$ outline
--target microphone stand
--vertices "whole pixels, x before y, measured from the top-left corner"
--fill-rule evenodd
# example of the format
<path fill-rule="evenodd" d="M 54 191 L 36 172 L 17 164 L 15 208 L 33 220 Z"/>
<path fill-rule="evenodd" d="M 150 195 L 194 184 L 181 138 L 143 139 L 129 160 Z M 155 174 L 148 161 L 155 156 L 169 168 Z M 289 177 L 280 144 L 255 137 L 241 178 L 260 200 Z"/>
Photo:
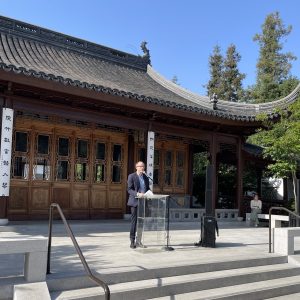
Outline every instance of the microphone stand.
<path fill-rule="evenodd" d="M 170 195 L 167 200 L 167 235 L 166 237 L 167 241 L 167 245 L 164 247 L 162 248 L 166 251 L 173 251 L 174 249 L 173 247 L 169 246 L 169 202 L 172 198 L 173 199 Z"/>
<path fill-rule="evenodd" d="M 153 183 L 153 179 L 145 172 L 142 173 L 147 177 L 149 178 L 147 179 L 150 179 Z"/>

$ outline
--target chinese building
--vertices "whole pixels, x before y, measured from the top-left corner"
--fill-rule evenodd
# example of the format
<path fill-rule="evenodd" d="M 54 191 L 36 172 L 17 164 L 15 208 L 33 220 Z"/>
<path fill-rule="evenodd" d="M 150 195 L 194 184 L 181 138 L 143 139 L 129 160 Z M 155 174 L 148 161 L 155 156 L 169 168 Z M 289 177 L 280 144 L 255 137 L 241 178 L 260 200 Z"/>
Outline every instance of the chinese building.
<path fill-rule="evenodd" d="M 135 161 L 147 159 L 147 148 L 153 152 L 153 160 L 148 157 L 147 170 L 153 178 L 154 192 L 163 194 L 192 195 L 193 187 L 193 157 L 195 153 L 206 152 L 213 166 L 212 189 L 213 193 L 212 206 L 217 208 L 218 182 L 218 166 L 221 161 L 236 166 L 236 183 L 233 191 L 234 199 L 231 206 L 243 213 L 243 166 L 249 154 L 245 154 L 245 138 L 259 126 L 255 115 L 266 112 L 270 118 L 276 117 L 273 108 L 286 106 L 298 97 L 299 87 L 288 96 L 272 103 L 254 104 L 233 103 L 194 94 L 165 79 L 151 67 L 149 52 L 144 42 L 142 49 L 143 55 L 134 55 L 8 18 L 0 17 L 0 103 L 2 110 L 1 167 L 0 217 L 12 220 L 47 219 L 50 204 L 57 201 L 68 218 L 79 219 L 108 218 L 122 218 L 126 211 L 127 192 L 126 183 L 128 174 L 134 171 Z M 154 141 L 154 149 L 149 148 L 149 135 Z"/>

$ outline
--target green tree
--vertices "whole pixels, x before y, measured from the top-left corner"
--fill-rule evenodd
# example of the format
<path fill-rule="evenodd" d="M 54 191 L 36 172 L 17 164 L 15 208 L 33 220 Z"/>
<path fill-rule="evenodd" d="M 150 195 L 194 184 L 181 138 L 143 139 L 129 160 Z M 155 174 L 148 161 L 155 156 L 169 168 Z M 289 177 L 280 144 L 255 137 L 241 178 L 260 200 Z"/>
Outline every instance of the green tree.
<path fill-rule="evenodd" d="M 242 99 L 244 93 L 242 86 L 242 81 L 245 77 L 245 74 L 240 73 L 238 68 L 238 64 L 241 58 L 240 54 L 236 50 L 235 45 L 231 44 L 227 49 L 225 58 L 222 56 L 220 47 L 218 45 L 214 47 L 213 53 L 209 59 L 210 75 L 210 79 L 207 85 L 207 92 L 208 96 L 213 96 L 211 95 L 216 94 L 219 99 L 235 102 Z"/>
<path fill-rule="evenodd" d="M 283 53 L 281 51 L 284 45 L 280 42 L 284 37 L 288 36 L 292 29 L 291 26 L 286 27 L 280 17 L 278 12 L 275 12 L 268 15 L 265 20 L 264 24 L 262 26 L 262 33 L 254 36 L 253 40 L 258 42 L 260 50 L 259 51 L 259 58 L 257 64 L 257 82 L 252 92 L 252 97 L 256 99 L 256 102 L 267 102 L 275 100 L 283 96 L 281 85 L 286 80 L 290 78 L 291 61 L 295 60 L 296 58 L 291 52 Z"/>
<path fill-rule="evenodd" d="M 219 99 L 221 99 L 223 94 L 223 83 L 222 79 L 223 73 L 223 60 L 224 60 L 221 54 L 221 50 L 219 46 L 217 45 L 216 45 L 213 50 L 213 54 L 211 55 L 209 59 L 209 63 L 210 79 L 206 87 L 207 87 L 207 95 L 211 97 L 215 93 Z"/>
<path fill-rule="evenodd" d="M 255 135 L 251 137 L 251 141 L 265 148 L 262 154 L 266 157 L 271 158 L 273 162 L 268 167 L 269 171 L 276 177 L 292 177 L 294 189 L 295 209 L 298 214 L 299 212 L 299 207 L 296 201 L 297 197 L 296 190 L 296 184 L 297 180 L 296 176 L 296 172 L 300 162 L 300 142 L 299 144 L 300 136 L 300 97 L 296 102 L 291 105 L 288 110 L 283 110 L 279 111 L 280 116 L 279 120 L 275 122 L 268 120 L 267 116 L 261 116 L 259 117 L 262 121 L 264 128 L 260 129 Z"/>
<path fill-rule="evenodd" d="M 281 97 L 287 96 L 289 94 L 295 89 L 299 82 L 299 81 L 296 77 L 292 76 L 291 75 L 288 79 L 283 81 L 279 86 Z"/>
<path fill-rule="evenodd" d="M 223 100 L 231 101 L 236 102 L 241 99 L 242 99 L 243 95 L 243 91 L 242 82 L 246 75 L 242 73 L 241 74 L 238 68 L 238 64 L 241 58 L 240 54 L 236 50 L 235 45 L 231 44 L 228 48 L 226 53 L 226 57 L 224 61 L 224 67 L 222 79 L 223 83 L 223 94 L 221 98 Z"/>

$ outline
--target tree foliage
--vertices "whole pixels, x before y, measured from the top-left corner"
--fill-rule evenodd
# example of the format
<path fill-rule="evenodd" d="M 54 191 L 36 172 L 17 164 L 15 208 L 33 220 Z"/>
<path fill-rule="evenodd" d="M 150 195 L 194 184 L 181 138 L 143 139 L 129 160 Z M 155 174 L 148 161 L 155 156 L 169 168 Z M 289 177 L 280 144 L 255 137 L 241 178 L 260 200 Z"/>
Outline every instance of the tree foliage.
<path fill-rule="evenodd" d="M 257 64 L 257 81 L 252 92 L 252 97 L 258 102 L 267 102 L 276 100 L 285 95 L 283 94 L 290 92 L 286 90 L 287 85 L 284 87 L 280 86 L 286 81 L 289 80 L 294 81 L 294 78 L 290 76 L 291 62 L 297 58 L 291 52 L 282 53 L 283 45 L 281 41 L 284 37 L 288 36 L 292 30 L 291 26 L 286 27 L 280 17 L 278 12 L 275 12 L 268 15 L 265 20 L 264 24 L 262 26 L 262 33 L 254 36 L 253 40 L 259 43 L 259 58 Z"/>
<path fill-rule="evenodd" d="M 221 98 L 223 91 L 223 84 L 222 80 L 223 70 L 223 58 L 222 56 L 220 46 L 216 45 L 213 50 L 213 54 L 211 55 L 209 59 L 210 79 L 207 85 L 207 95 L 209 96 L 213 96 L 211 95 L 216 94 L 218 98 Z"/>
<path fill-rule="evenodd" d="M 293 179 L 294 187 L 294 195 L 296 200 L 296 172 L 300 162 L 300 142 L 299 144 L 300 136 L 300 97 L 296 102 L 291 105 L 288 110 L 284 110 L 278 111 L 280 117 L 277 122 L 270 121 L 266 116 L 261 116 L 262 123 L 264 127 L 259 130 L 255 135 L 251 137 L 251 141 L 263 147 L 264 149 L 263 154 L 265 158 L 271 158 L 272 162 L 268 166 L 269 171 L 276 177 L 290 177 Z M 297 213 L 300 209 L 295 205 Z"/>
<path fill-rule="evenodd" d="M 242 81 L 245 77 L 245 74 L 240 73 L 238 68 L 238 64 L 241 58 L 240 54 L 236 50 L 235 45 L 231 44 L 228 48 L 226 52 L 226 57 L 224 58 L 221 53 L 221 50 L 219 46 L 215 46 L 213 53 L 210 57 L 209 61 L 210 71 L 211 76 L 209 81 L 207 85 L 207 94 L 211 96 L 216 93 L 218 99 L 236 102 L 241 99 L 243 94 Z"/>
<path fill-rule="evenodd" d="M 221 99 L 224 100 L 236 102 L 243 97 L 243 91 L 242 82 L 245 77 L 245 74 L 241 73 L 238 68 L 238 64 L 242 56 L 236 51 L 236 46 L 232 44 L 227 48 L 226 57 L 224 61 L 224 68 L 222 80 L 223 82 L 222 87 L 223 85 L 223 94 Z"/>
<path fill-rule="evenodd" d="M 292 26 L 285 27 L 277 11 L 267 16 L 262 27 L 262 34 L 255 34 L 254 41 L 258 41 L 260 48 L 260 54 L 257 66 L 257 82 L 253 89 L 252 96 L 257 99 L 257 102 L 265 102 L 272 101 L 285 96 L 291 92 L 299 82 L 298 79 L 290 75 L 291 61 L 297 59 L 290 53 L 280 53 L 283 47 L 281 40 L 291 32 Z M 299 144 L 300 134 L 300 101 L 298 100 L 286 110 L 278 111 L 280 117 L 277 122 L 269 121 L 266 115 L 257 116 L 257 119 L 262 121 L 264 128 L 260 129 L 257 134 L 251 137 L 251 141 L 264 147 L 264 156 L 272 159 L 273 163 L 268 166 L 269 170 L 276 176 L 281 177 L 294 176 L 299 163 L 300 155 L 300 148 Z"/>

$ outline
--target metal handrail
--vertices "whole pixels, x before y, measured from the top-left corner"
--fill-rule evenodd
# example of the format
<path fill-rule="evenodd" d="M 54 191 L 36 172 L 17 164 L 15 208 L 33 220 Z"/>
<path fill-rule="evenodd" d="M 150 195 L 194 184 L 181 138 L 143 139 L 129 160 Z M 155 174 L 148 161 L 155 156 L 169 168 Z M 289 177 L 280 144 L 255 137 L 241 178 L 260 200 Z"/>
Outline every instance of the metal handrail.
<path fill-rule="evenodd" d="M 83 255 L 81 250 L 71 229 L 58 203 L 53 203 L 50 205 L 49 214 L 49 225 L 48 244 L 47 265 L 47 274 L 50 274 L 50 269 L 51 247 L 52 235 L 53 213 L 53 208 L 56 207 L 65 226 L 68 234 L 72 241 L 76 251 L 79 256 L 80 259 L 87 274 L 88 274 L 89 278 L 95 282 L 104 289 L 105 294 L 105 298 L 106 300 L 110 300 L 110 290 L 107 284 L 98 278 L 94 275 L 92 273 Z"/>
<path fill-rule="evenodd" d="M 283 210 L 289 213 L 289 215 L 293 215 L 295 217 L 299 220 L 300 220 L 300 216 L 295 213 L 284 207 L 271 207 L 269 210 L 269 253 L 271 253 L 271 219 L 272 215 L 271 214 L 272 210 Z"/>

